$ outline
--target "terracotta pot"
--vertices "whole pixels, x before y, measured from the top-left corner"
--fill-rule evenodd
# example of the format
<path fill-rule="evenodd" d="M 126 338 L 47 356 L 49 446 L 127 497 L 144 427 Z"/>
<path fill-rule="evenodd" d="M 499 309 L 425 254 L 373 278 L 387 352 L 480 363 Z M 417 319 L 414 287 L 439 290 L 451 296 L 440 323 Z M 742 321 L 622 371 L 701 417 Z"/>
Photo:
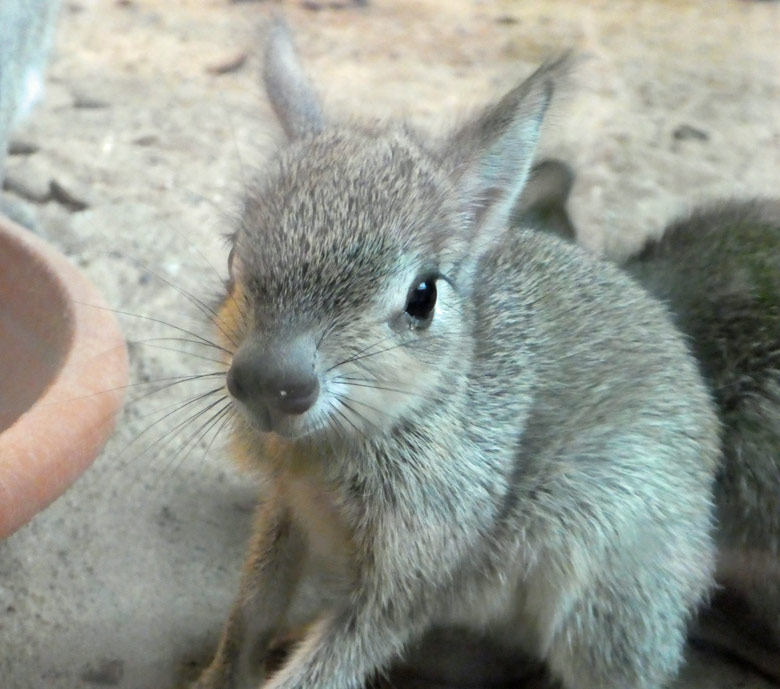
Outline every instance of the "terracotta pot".
<path fill-rule="evenodd" d="M 125 343 L 112 312 L 102 309 L 106 304 L 85 276 L 54 248 L 4 217 L 0 217 L 0 538 L 7 536 L 55 499 L 91 464 L 112 431 L 127 379 L 127 355 Z"/>

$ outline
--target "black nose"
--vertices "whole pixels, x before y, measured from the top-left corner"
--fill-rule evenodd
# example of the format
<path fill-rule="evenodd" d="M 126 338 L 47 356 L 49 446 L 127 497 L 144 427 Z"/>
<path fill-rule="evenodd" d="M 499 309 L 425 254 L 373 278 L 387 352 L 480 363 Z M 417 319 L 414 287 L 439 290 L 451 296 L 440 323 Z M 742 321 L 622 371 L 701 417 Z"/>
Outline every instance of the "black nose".
<path fill-rule="evenodd" d="M 294 415 L 303 414 L 315 404 L 319 393 L 319 382 L 314 370 L 314 350 L 306 341 L 298 340 L 263 346 L 254 342 L 244 342 L 234 357 L 226 381 L 228 390 L 233 397 L 251 407 Z"/>

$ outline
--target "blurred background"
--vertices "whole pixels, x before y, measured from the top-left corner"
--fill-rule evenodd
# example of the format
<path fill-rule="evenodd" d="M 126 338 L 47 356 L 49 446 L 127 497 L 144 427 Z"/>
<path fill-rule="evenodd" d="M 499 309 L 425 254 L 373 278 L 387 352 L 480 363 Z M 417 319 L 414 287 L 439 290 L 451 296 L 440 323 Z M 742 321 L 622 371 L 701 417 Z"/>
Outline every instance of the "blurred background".
<path fill-rule="evenodd" d="M 227 462 L 220 427 L 195 399 L 204 390 L 196 381 L 172 385 L 176 377 L 219 371 L 219 365 L 150 338 L 176 335 L 175 327 L 208 334 L 209 326 L 188 293 L 206 301 L 219 294 L 227 253 L 224 240 L 244 188 L 281 135 L 258 84 L 262 28 L 272 12 L 282 12 L 293 27 L 301 56 L 332 117 L 404 118 L 435 135 L 527 74 L 546 56 L 572 47 L 580 59 L 568 90 L 557 98 L 543 133 L 540 154 L 567 159 L 577 174 L 570 207 L 584 245 L 617 256 L 658 231 L 674 216 L 708 199 L 780 194 L 780 3 L 733 0 L 418 0 L 233 0 L 75 0 L 63 3 L 43 101 L 14 137 L 14 147 L 6 162 L 6 194 L 24 207 L 38 231 L 86 271 L 120 315 L 132 355 L 130 403 L 102 456 L 72 490 L 0 546 L 0 688 L 5 689 L 68 689 L 103 686 L 139 689 L 173 689 L 211 654 L 237 582 L 256 486 Z M 678 686 L 726 689 L 772 686 L 725 657 L 696 650 Z"/>

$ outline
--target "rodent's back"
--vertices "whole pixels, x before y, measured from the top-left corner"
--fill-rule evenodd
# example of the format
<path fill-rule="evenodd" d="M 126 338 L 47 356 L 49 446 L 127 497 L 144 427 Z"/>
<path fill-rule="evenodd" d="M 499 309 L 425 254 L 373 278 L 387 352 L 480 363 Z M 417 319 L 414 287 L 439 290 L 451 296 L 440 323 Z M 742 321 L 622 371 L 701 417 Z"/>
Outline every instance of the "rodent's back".
<path fill-rule="evenodd" d="M 482 569 L 493 560 L 506 572 L 517 561 L 525 583 L 519 600 L 510 602 L 526 616 L 539 620 L 540 643 L 555 636 L 558 622 L 546 607 L 556 591 L 564 590 L 574 598 L 598 580 L 610 591 L 624 590 L 626 596 L 663 596 L 652 602 L 669 610 L 691 610 L 711 584 L 714 567 L 712 489 L 719 456 L 719 432 L 712 402 L 689 351 L 663 307 L 617 268 L 554 236 L 531 230 L 509 232 L 483 260 L 473 296 L 476 349 L 469 379 L 468 424 L 486 459 L 504 452 L 508 466 L 505 491 L 488 541 L 494 549 L 478 560 Z M 684 628 L 678 617 L 674 623 L 651 621 L 658 639 L 682 639 Z"/>
<path fill-rule="evenodd" d="M 482 418 L 476 421 L 486 430 L 513 426 L 518 399 L 528 401 L 519 449 L 525 472 L 538 477 L 569 469 L 558 465 L 559 457 L 581 456 L 583 470 L 591 473 L 587 480 L 602 478 L 608 483 L 625 471 L 645 474 L 656 490 L 676 494 L 684 482 L 691 486 L 690 514 L 708 514 L 709 490 L 718 462 L 718 426 L 706 388 L 685 343 L 665 309 L 619 269 L 552 235 L 529 230 L 512 231 L 484 260 L 475 298 L 477 341 L 481 343 L 474 359 L 472 406 Z M 596 446 L 611 445 L 612 456 L 598 456 Z"/>
<path fill-rule="evenodd" d="M 714 399 L 722 428 L 721 460 L 713 495 L 717 510 L 718 583 L 732 594 L 736 594 L 749 616 L 745 624 L 753 627 L 759 619 L 769 631 L 761 639 L 780 638 L 780 447 L 780 202 L 770 198 L 715 203 L 701 208 L 667 226 L 661 238 L 648 241 L 642 250 L 625 260 L 622 267 L 647 290 L 666 305 L 690 347 Z M 550 198 L 556 214 L 565 219 L 564 223 L 550 224 L 549 217 L 535 208 L 521 207 L 519 217 L 540 218 L 546 231 L 558 231 L 573 241 L 576 233 L 564 210 L 568 186 L 559 183 L 572 173 L 561 161 L 546 161 L 537 185 L 528 196 L 531 203 Z M 744 637 L 732 641 L 739 655 L 745 655 Z M 733 600 L 726 616 L 734 617 Z"/>

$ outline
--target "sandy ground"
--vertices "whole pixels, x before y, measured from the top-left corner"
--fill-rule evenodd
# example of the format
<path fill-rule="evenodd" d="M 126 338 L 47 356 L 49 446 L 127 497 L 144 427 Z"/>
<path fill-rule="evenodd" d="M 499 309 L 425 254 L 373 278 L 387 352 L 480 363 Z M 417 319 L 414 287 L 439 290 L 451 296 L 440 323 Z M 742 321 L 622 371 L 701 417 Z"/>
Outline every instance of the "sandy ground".
<path fill-rule="evenodd" d="M 730 0 L 691 1 L 459 0 L 370 0 L 365 8 L 337 2 L 229 2 L 225 0 L 79 0 L 65 3 L 45 102 L 17 137 L 38 146 L 38 152 L 9 158 L 8 178 L 28 195 L 45 199 L 30 207 L 42 233 L 82 266 L 115 308 L 206 333 L 205 320 L 181 290 L 207 297 L 217 294 L 227 255 L 221 240 L 245 183 L 279 134 L 257 84 L 258 27 L 272 10 L 284 10 L 296 30 L 301 52 L 331 113 L 406 117 L 426 128 L 454 122 L 458 113 L 505 89 L 550 52 L 573 46 L 583 58 L 570 92 L 557 102 L 544 133 L 543 152 L 565 156 L 579 172 L 571 207 L 584 243 L 597 250 L 625 251 L 683 209 L 710 197 L 776 194 L 780 181 L 780 3 Z M 133 359 L 132 399 L 113 438 L 92 469 L 57 503 L 0 546 L 0 688 L 5 689 L 68 689 L 104 686 L 138 689 L 170 689 L 211 652 L 235 587 L 255 486 L 229 466 L 209 415 L 189 419 L 199 405 L 175 409 L 198 393 L 197 385 L 187 383 L 159 391 L 168 377 L 218 371 L 216 364 L 158 347 L 178 348 L 177 343 L 139 341 L 178 333 L 152 321 L 122 316 Z M 759 677 L 717 655 L 693 652 L 679 687 L 769 687 Z M 54 178 L 80 205 L 45 198 Z M 243 61 L 235 71 L 215 73 Z"/>

